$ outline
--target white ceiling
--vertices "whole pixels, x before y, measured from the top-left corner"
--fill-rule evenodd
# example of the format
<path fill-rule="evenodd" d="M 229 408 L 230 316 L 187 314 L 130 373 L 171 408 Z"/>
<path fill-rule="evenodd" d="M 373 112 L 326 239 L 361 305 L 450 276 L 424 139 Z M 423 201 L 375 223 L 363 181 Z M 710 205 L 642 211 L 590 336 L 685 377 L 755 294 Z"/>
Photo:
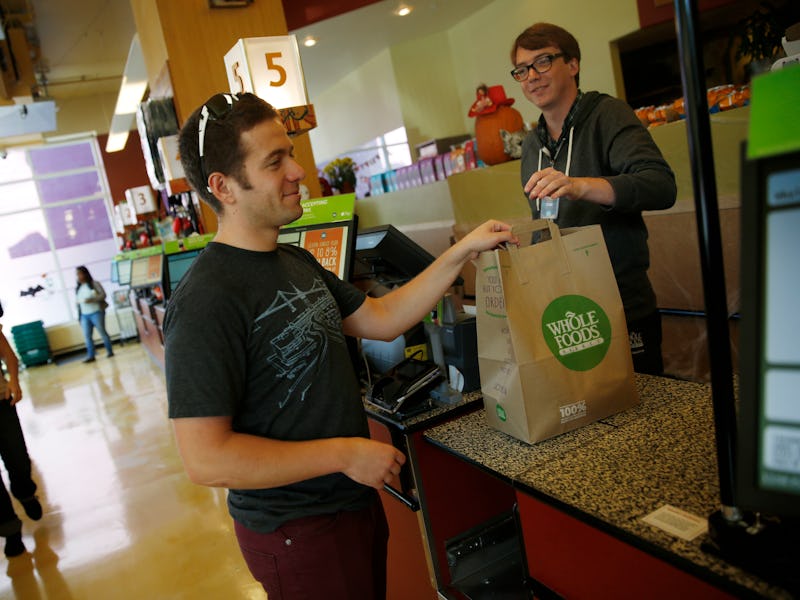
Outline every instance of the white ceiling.
<path fill-rule="evenodd" d="M 45 70 L 44 77 L 48 95 L 55 99 L 87 95 L 118 90 L 135 27 L 129 0 L 1 0 L 9 13 L 32 6 Z M 414 11 L 407 17 L 398 17 L 393 14 L 400 0 L 385 0 L 352 12 L 293 31 L 301 41 L 306 35 L 313 35 L 319 39 L 318 45 L 312 48 L 301 47 L 301 57 L 311 99 L 329 87 L 357 66 L 365 62 L 391 45 L 445 30 L 494 0 L 406 0 L 407 4 L 414 6 Z"/>
<path fill-rule="evenodd" d="M 297 35 L 299 44 L 308 34 L 318 38 L 319 44 L 310 48 L 301 47 L 301 58 L 310 98 L 324 91 L 355 68 L 390 46 L 445 30 L 482 8 L 491 4 L 493 0 L 405 0 L 406 4 L 414 7 L 413 13 L 405 17 L 398 17 L 393 13 L 401 2 L 397 0 L 384 0 L 349 13 L 290 32 Z"/>
<path fill-rule="evenodd" d="M 46 82 L 47 94 L 55 99 L 96 94 L 108 91 L 118 91 L 132 38 L 136 30 L 129 0 L 28 0 L 32 6 L 35 17 L 35 27 L 39 38 L 42 60 L 45 72 L 42 81 Z"/>

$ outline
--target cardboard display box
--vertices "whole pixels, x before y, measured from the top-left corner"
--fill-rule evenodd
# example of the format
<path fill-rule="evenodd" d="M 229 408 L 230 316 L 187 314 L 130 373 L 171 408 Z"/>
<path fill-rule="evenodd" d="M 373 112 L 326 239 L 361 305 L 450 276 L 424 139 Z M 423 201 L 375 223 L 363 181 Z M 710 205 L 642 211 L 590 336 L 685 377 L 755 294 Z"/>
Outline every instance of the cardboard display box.
<path fill-rule="evenodd" d="M 705 305 L 696 217 L 693 201 L 681 201 L 668 211 L 645 213 L 644 218 L 649 231 L 650 267 L 648 274 L 656 293 L 659 308 L 693 311 L 705 311 Z M 728 310 L 729 315 L 738 312 L 740 307 L 740 211 L 738 197 L 719 198 L 719 213 Z"/>
<path fill-rule="evenodd" d="M 690 157 L 685 121 L 676 121 L 651 130 L 652 137 L 675 173 L 677 188 L 677 202 L 670 210 L 643 213 L 650 234 L 649 241 L 651 264 L 649 275 L 655 289 L 659 308 L 699 311 L 705 310 Z M 749 120 L 749 107 L 730 110 L 709 116 L 723 251 L 728 310 L 730 315 L 739 311 L 740 285 L 739 269 L 740 257 L 740 178 L 741 146 L 747 135 Z"/>

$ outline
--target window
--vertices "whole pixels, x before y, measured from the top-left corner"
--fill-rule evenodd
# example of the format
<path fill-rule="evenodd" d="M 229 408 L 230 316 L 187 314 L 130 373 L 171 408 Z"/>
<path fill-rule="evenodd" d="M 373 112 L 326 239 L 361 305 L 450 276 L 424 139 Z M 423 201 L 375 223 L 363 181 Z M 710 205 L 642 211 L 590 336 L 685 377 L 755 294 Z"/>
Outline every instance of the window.
<path fill-rule="evenodd" d="M 405 128 L 401 127 L 384 134 L 354 149 L 345 152 L 334 158 L 351 157 L 358 167 L 357 173 L 356 196 L 361 199 L 366 196 L 370 189 L 370 176 L 413 164 Z M 321 172 L 327 162 L 317 167 Z"/>
<path fill-rule="evenodd" d="M 49 327 L 77 319 L 75 303 L 75 267 L 84 264 L 111 295 L 110 262 L 118 249 L 108 209 L 112 204 L 96 139 L 88 139 L 26 148 L 10 148 L 0 165 L 0 297 L 5 313 L 3 324 L 7 331 L 13 325 L 39 320 Z"/>

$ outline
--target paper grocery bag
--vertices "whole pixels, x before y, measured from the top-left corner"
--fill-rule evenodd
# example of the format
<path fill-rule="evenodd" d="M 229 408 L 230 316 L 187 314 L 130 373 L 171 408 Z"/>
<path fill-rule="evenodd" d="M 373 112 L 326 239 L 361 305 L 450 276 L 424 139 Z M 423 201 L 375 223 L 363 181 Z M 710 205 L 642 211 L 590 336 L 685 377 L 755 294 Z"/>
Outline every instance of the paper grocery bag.
<path fill-rule="evenodd" d="M 534 443 L 577 428 L 638 404 L 624 311 L 600 226 L 595 225 L 560 231 L 552 221 L 537 220 L 513 228 L 522 241 L 536 231 L 543 240 L 530 245 L 484 252 L 476 260 L 476 310 L 480 379 L 487 419 L 490 425 L 525 442 Z"/>

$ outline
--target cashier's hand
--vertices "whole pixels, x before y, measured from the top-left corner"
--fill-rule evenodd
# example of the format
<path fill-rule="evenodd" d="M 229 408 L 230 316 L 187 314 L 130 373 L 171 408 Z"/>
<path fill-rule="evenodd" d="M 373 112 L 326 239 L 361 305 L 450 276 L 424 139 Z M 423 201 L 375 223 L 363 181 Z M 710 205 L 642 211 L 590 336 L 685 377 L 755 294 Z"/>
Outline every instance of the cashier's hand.
<path fill-rule="evenodd" d="M 406 460 L 404 454 L 391 445 L 364 438 L 353 437 L 344 439 L 348 445 L 345 455 L 346 464 L 343 473 L 353 480 L 364 485 L 377 489 L 381 489 L 385 483 L 390 483 L 400 472 L 402 466 Z"/>
<path fill-rule="evenodd" d="M 503 243 L 519 244 L 518 238 L 512 234 L 511 225 L 495 220 L 489 220 L 473 230 L 467 235 L 457 244 L 452 249 L 458 248 L 467 253 L 465 260 L 475 260 L 480 252 L 491 250 Z"/>
<path fill-rule="evenodd" d="M 580 199 L 581 195 L 579 187 L 580 179 L 568 177 L 562 172 L 550 167 L 534 172 L 525 185 L 523 189 L 527 196 L 532 200 L 541 199 L 545 197 L 558 198 Z"/>
<path fill-rule="evenodd" d="M 554 198 L 565 198 L 571 200 L 583 200 L 606 206 L 613 206 L 615 199 L 615 193 L 609 182 L 605 178 L 582 177 L 571 177 L 551 167 L 533 173 L 523 188 L 526 195 L 532 200 L 540 200 L 545 197 Z"/>

